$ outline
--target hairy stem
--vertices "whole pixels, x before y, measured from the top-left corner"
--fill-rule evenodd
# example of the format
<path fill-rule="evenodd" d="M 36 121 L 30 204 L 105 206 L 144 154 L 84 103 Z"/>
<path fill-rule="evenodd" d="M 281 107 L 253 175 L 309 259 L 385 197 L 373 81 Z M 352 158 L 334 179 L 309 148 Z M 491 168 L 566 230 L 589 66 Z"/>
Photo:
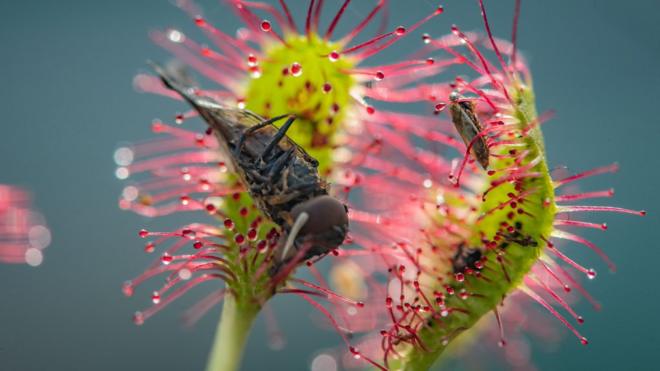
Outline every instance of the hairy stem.
<path fill-rule="evenodd" d="M 224 300 L 223 308 L 219 324 L 209 358 L 206 371 L 229 371 L 238 370 L 240 366 L 243 350 L 246 344 L 249 333 L 253 323 L 259 311 L 259 305 L 237 301 L 234 295 L 227 295 Z"/>

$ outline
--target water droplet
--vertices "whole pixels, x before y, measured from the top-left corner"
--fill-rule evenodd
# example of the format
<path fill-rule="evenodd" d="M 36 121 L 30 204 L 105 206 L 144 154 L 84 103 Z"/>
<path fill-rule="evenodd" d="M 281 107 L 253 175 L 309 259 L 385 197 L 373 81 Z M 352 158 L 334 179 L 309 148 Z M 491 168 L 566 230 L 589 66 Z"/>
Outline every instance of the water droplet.
<path fill-rule="evenodd" d="M 142 312 L 136 311 L 133 316 L 133 323 L 139 326 L 143 324 L 144 324 L 144 316 Z"/>
<path fill-rule="evenodd" d="M 179 278 L 183 280 L 188 280 L 192 277 L 192 273 L 189 269 L 185 268 L 182 268 L 178 273 Z"/>
<path fill-rule="evenodd" d="M 361 358 L 361 354 L 360 353 L 357 349 L 357 348 L 350 346 L 352 347 L 349 347 L 350 352 L 353 354 L 353 358 L 355 359 L 359 359 Z"/>
<path fill-rule="evenodd" d="M 233 221 L 230 219 L 225 219 L 224 224 L 225 228 L 227 228 L 229 230 L 233 230 L 234 226 L 235 226 Z"/>
<path fill-rule="evenodd" d="M 422 36 L 422 41 L 423 39 L 424 44 L 429 44 L 431 41 L 431 37 L 428 33 L 424 33 Z"/>
<path fill-rule="evenodd" d="M 261 69 L 257 66 L 251 66 L 253 67 L 249 67 L 249 70 L 251 78 L 256 79 L 260 78 L 262 76 L 262 72 Z"/>
<path fill-rule="evenodd" d="M 257 57 L 252 54 L 249 54 L 248 57 L 248 66 L 252 67 L 257 65 L 258 63 Z"/>
<path fill-rule="evenodd" d="M 593 269 L 588 269 L 586 273 L 588 278 L 592 280 L 593 279 L 595 278 L 597 274 L 595 270 Z"/>
<path fill-rule="evenodd" d="M 447 104 L 445 103 L 439 103 L 435 105 L 434 110 L 435 113 L 439 113 L 443 111 L 446 108 Z"/>
<path fill-rule="evenodd" d="M 250 229 L 247 234 L 248 239 L 251 241 L 255 241 L 257 237 L 257 233 L 256 229 Z"/>
<path fill-rule="evenodd" d="M 182 206 L 188 206 L 190 203 L 190 197 L 185 195 L 180 197 L 180 202 Z"/>
<path fill-rule="evenodd" d="M 291 65 L 290 69 L 292 76 L 297 77 L 302 75 L 302 66 L 297 62 L 295 62 Z"/>
<path fill-rule="evenodd" d="M 431 179 L 425 179 L 423 182 L 423 187 L 428 189 L 432 187 L 433 183 Z"/>
<path fill-rule="evenodd" d="M 332 62 L 336 62 L 340 57 L 340 53 L 336 51 L 332 51 L 328 56 L 329 60 Z"/>
<path fill-rule="evenodd" d="M 504 339 L 502 339 L 498 341 L 498 346 L 501 347 L 505 347 L 507 343 Z"/>
<path fill-rule="evenodd" d="M 193 230 L 186 228 L 181 231 L 182 237 L 185 238 L 191 239 L 191 240 L 195 238 L 196 234 Z"/>
<path fill-rule="evenodd" d="M 582 316 L 578 316 L 577 319 L 576 319 L 579 324 L 583 324 L 584 322 L 584 318 Z"/>
<path fill-rule="evenodd" d="M 180 43 L 184 41 L 185 39 L 185 35 L 181 32 L 175 29 L 170 29 L 167 33 L 167 38 L 171 41 L 175 43 Z"/>
<path fill-rule="evenodd" d="M 115 176 L 119 179 L 122 180 L 127 179 L 130 175 L 130 171 L 125 167 L 118 167 L 115 172 Z"/>
<path fill-rule="evenodd" d="M 200 27 L 202 27 L 206 25 L 206 21 L 200 16 L 196 16 L 194 19 L 195 24 Z"/>
<path fill-rule="evenodd" d="M 435 62 L 434 58 L 427 58 L 426 63 L 428 65 L 433 65 Z"/>
<path fill-rule="evenodd" d="M 119 166 L 129 166 L 133 162 L 134 158 L 134 153 L 132 149 L 127 147 L 121 147 L 116 149 L 113 156 L 115 163 Z"/>
<path fill-rule="evenodd" d="M 443 6 L 437 6 L 439 7 L 435 10 L 435 14 L 438 15 L 443 13 L 444 11 L 444 10 Z"/>
<path fill-rule="evenodd" d="M 367 114 L 371 115 L 375 113 L 375 111 L 376 111 L 374 107 L 370 106 L 366 106 L 366 110 Z"/>
<path fill-rule="evenodd" d="M 199 249 L 203 247 L 203 243 L 200 241 L 198 240 L 193 243 L 194 250 L 195 249 Z"/>
<path fill-rule="evenodd" d="M 584 337 L 583 336 L 580 340 L 581 344 L 584 345 L 588 345 L 588 340 Z"/>
<path fill-rule="evenodd" d="M 311 364 L 310 369 L 312 371 L 337 371 L 338 367 L 337 362 L 334 357 L 328 354 L 320 354 L 314 358 Z"/>
<path fill-rule="evenodd" d="M 237 244 L 241 244 L 245 242 L 245 237 L 241 234 L 237 234 L 234 238 L 234 239 Z"/>
<path fill-rule="evenodd" d="M 392 307 L 393 299 L 391 297 L 387 297 L 385 302 L 386 306 L 388 309 Z"/>
<path fill-rule="evenodd" d="M 266 32 L 270 32 L 272 30 L 272 26 L 269 20 L 263 20 L 260 25 L 262 31 Z"/>
<path fill-rule="evenodd" d="M 375 74 L 375 79 L 376 81 L 380 81 L 384 79 L 385 78 L 385 74 L 381 71 L 377 71 Z"/>
<path fill-rule="evenodd" d="M 146 238 L 149 234 L 149 232 L 145 229 L 141 229 L 138 234 L 140 238 Z"/>
<path fill-rule="evenodd" d="M 32 267 L 36 267 L 42 264 L 43 260 L 43 254 L 40 248 L 29 247 L 25 252 L 24 257 L 25 261 L 28 265 Z"/>
<path fill-rule="evenodd" d="M 132 283 L 131 281 L 127 281 L 122 284 L 122 292 L 126 297 L 130 297 L 132 296 L 134 292 Z"/>
<path fill-rule="evenodd" d="M 464 274 L 460 272 L 459 272 L 454 275 L 455 276 L 455 280 L 459 282 L 463 282 L 465 278 Z"/>
<path fill-rule="evenodd" d="M 245 109 L 246 106 L 245 99 L 241 99 L 243 98 L 237 100 L 237 108 L 241 109 Z"/>
<path fill-rule="evenodd" d="M 153 242 L 149 242 L 145 245 L 144 250 L 147 253 L 152 253 L 155 249 L 155 243 Z"/>
<path fill-rule="evenodd" d="M 153 305 L 154 304 L 159 304 L 161 299 L 161 297 L 158 291 L 154 291 L 151 298 L 152 298 Z"/>
<path fill-rule="evenodd" d="M 184 119 L 184 118 L 183 114 L 179 113 L 175 115 L 175 123 L 180 125 L 181 124 L 183 123 Z"/>
<path fill-rule="evenodd" d="M 332 89 L 332 85 L 329 83 L 324 83 L 323 87 L 322 89 L 324 93 L 329 93 Z"/>
<path fill-rule="evenodd" d="M 164 265 L 169 265 L 173 260 L 173 258 L 169 253 L 165 252 L 161 257 L 161 263 Z"/>
<path fill-rule="evenodd" d="M 395 33 L 397 36 L 401 36 L 405 34 L 406 32 L 406 28 L 404 26 L 400 26 L 395 29 Z"/>

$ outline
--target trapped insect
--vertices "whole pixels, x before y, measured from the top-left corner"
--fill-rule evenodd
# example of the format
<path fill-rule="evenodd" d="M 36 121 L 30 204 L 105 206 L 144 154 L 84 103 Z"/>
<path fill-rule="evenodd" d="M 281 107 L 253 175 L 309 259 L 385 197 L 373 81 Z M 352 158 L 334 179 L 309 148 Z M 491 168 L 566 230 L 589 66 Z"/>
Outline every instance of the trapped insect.
<path fill-rule="evenodd" d="M 489 163 L 489 151 L 486 138 L 482 133 L 483 129 L 482 125 L 475 112 L 475 104 L 461 96 L 458 92 L 455 91 L 450 94 L 450 111 L 452 119 L 456 129 L 462 138 L 474 158 L 481 166 L 485 171 L 488 167 Z"/>
<path fill-rule="evenodd" d="M 452 267 L 454 273 L 460 273 L 464 272 L 468 268 L 473 269 L 477 269 L 477 263 L 481 261 L 483 254 L 481 250 L 477 248 L 472 248 L 468 247 L 461 243 L 457 248 L 456 252 L 452 259 Z"/>
<path fill-rule="evenodd" d="M 283 229 L 284 235 L 280 242 L 281 253 L 276 255 L 271 274 L 275 276 L 286 263 L 324 255 L 342 244 L 348 231 L 348 208 L 338 200 L 328 195 L 328 184 L 318 175 L 318 162 L 285 134 L 297 117 L 290 115 L 283 115 L 267 119 L 247 110 L 228 107 L 209 97 L 200 95 L 198 90 L 175 71 L 166 71 L 158 65 L 152 64 L 165 86 L 177 92 L 195 109 L 214 132 L 222 148 L 229 158 L 232 167 L 240 177 L 258 208 Z M 278 129 L 274 123 L 285 119 L 284 124 Z"/>

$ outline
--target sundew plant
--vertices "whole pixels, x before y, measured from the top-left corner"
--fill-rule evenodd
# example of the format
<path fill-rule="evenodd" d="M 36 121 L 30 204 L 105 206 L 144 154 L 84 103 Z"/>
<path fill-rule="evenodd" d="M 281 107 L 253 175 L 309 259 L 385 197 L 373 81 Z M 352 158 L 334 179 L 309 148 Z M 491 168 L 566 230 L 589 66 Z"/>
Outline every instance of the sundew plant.
<path fill-rule="evenodd" d="M 493 312 L 499 326 L 499 346 L 509 347 L 502 320 L 524 309 L 524 295 L 552 314 L 586 345 L 587 340 L 576 328 L 584 319 L 570 307 L 572 289 L 591 300 L 574 273 L 593 279 L 597 272 L 571 259 L 562 250 L 559 240 L 586 246 L 614 267 L 601 249 L 570 230 L 577 228 L 607 229 L 606 225 L 581 219 L 586 212 L 613 212 L 643 215 L 642 211 L 585 204 L 580 201 L 613 196 L 612 190 L 580 191 L 567 187 L 577 180 L 617 170 L 613 165 L 571 175 L 555 176 L 547 163 L 541 127 L 550 115 L 537 113 L 530 69 L 516 45 L 520 1 L 516 1 L 511 41 L 494 38 L 483 1 L 475 1 L 484 23 L 484 32 L 468 33 L 451 24 L 451 16 L 442 6 L 421 2 L 410 5 L 428 9 L 427 16 L 408 26 L 388 23 L 388 1 L 380 0 L 343 35 L 338 35 L 339 24 L 356 20 L 345 16 L 352 2 L 315 0 L 294 3 L 229 0 L 217 5 L 235 13 L 245 25 L 236 31 L 217 28 L 192 1 L 180 0 L 176 2 L 206 38 L 203 42 L 176 28 L 151 32 L 152 39 L 178 60 L 135 78 L 136 89 L 187 102 L 172 104 L 178 112 L 151 125 L 158 138 L 116 149 L 117 178 L 129 180 L 120 197 L 120 207 L 150 217 L 186 212 L 200 219 L 172 231 L 139 230 L 147 252 L 158 256 L 142 274 L 124 284 L 123 291 L 129 297 L 146 281 L 161 275 L 165 282 L 150 294 L 153 305 L 133 315 L 139 325 L 197 285 L 215 285 L 217 289 L 186 312 L 184 320 L 194 322 L 221 301 L 223 307 L 207 370 L 237 370 L 253 321 L 274 295 L 296 295 L 325 317 L 343 339 L 343 366 L 395 370 L 426 370 L 442 358 L 453 339 L 468 339 L 483 326 L 476 326 L 481 318 Z M 312 205 L 293 207 L 291 213 L 273 215 L 265 206 L 286 198 L 297 185 L 286 183 L 296 156 L 306 157 L 327 196 L 345 205 L 347 211 Z M 271 163 L 266 154 L 247 164 L 240 145 L 264 129 L 287 135 L 269 143 L 266 151 L 272 151 L 283 140 L 293 144 Z M 224 119 L 250 117 L 248 134 L 236 142 L 214 124 L 213 109 Z M 374 67 L 368 60 L 400 42 L 416 43 L 416 52 Z M 326 228 L 335 226 L 346 211 L 348 232 L 342 243 L 318 243 Z M 263 196 L 243 168 L 278 169 L 256 179 L 267 187 L 285 178 L 285 186 Z M 392 111 L 389 102 L 427 108 L 414 114 Z M 425 34 L 411 35 L 423 24 L 440 32 L 446 29 L 450 34 L 438 38 Z M 331 260 L 328 277 L 314 266 L 320 260 Z M 301 279 L 296 272 L 306 268 L 316 280 Z M 193 125 L 198 116 L 206 127 L 196 132 Z M 299 186 L 296 195 L 314 191 Z"/>
<path fill-rule="evenodd" d="M 13 185 L 0 184 L 0 263 L 13 264 L 26 264 L 33 267 L 41 266 L 44 259 L 44 251 L 49 245 L 51 241 L 51 232 L 42 215 L 33 208 L 32 201 L 32 195 L 23 188 Z"/>

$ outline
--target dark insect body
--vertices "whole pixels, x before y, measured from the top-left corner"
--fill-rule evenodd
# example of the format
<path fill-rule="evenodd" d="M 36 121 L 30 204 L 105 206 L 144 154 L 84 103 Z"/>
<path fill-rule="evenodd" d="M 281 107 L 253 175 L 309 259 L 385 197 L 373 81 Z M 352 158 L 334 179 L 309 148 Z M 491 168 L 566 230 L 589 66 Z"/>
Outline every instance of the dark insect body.
<path fill-rule="evenodd" d="M 461 244 L 457 247 L 457 251 L 452 259 L 452 267 L 454 273 L 462 273 L 468 268 L 473 269 L 477 269 L 476 263 L 481 260 L 482 256 L 481 250 L 474 248 L 467 247 L 463 244 Z"/>
<path fill-rule="evenodd" d="M 280 244 L 281 254 L 277 254 L 271 274 L 276 274 L 283 265 L 294 259 L 300 261 L 326 254 L 342 244 L 348 231 L 347 207 L 343 203 L 328 195 L 328 184 L 319 176 L 317 160 L 312 157 L 301 147 L 285 135 L 295 120 L 295 116 L 283 115 L 267 119 L 247 110 L 228 107 L 209 97 L 200 95 L 198 89 L 184 83 L 175 75 L 168 74 L 163 68 L 153 65 L 165 86 L 177 92 L 194 108 L 213 131 L 230 160 L 233 169 L 240 177 L 258 208 L 283 229 L 284 234 Z M 286 120 L 278 129 L 273 123 Z"/>
<path fill-rule="evenodd" d="M 466 145 L 469 149 L 473 157 L 481 166 L 485 171 L 488 167 L 489 163 L 489 150 L 486 139 L 482 132 L 484 129 L 476 114 L 474 102 L 465 100 L 461 95 L 453 91 L 450 95 L 450 103 L 449 107 L 453 124 Z"/>

